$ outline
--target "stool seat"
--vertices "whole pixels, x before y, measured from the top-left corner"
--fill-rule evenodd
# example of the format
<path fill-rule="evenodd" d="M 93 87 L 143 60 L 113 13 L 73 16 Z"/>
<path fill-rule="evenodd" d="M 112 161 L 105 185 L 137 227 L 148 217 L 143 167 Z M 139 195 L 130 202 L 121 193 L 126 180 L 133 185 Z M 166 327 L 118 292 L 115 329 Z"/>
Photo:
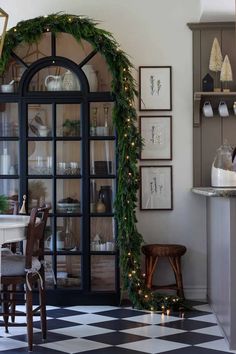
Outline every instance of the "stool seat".
<path fill-rule="evenodd" d="M 186 253 L 186 247 L 182 245 L 176 244 L 149 244 L 141 246 L 142 251 L 145 256 L 146 280 L 146 284 L 148 288 L 153 290 L 160 289 L 173 289 L 177 291 L 177 295 L 184 298 L 183 283 L 182 279 L 181 262 L 181 257 Z M 159 257 L 167 257 L 174 273 L 176 282 L 175 284 L 163 285 L 153 285 L 153 276 L 156 269 Z"/>

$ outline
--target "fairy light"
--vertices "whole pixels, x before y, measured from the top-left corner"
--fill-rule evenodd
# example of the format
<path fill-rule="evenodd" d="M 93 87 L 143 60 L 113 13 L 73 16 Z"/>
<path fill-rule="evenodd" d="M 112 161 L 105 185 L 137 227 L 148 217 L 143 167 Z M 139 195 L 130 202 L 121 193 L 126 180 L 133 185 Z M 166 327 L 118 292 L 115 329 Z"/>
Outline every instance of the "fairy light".
<path fill-rule="evenodd" d="M 51 30 L 48 28 L 45 30 L 48 32 Z"/>
<path fill-rule="evenodd" d="M 130 118 L 127 118 L 127 122 L 130 122 Z"/>
<path fill-rule="evenodd" d="M 132 176 L 132 173 L 130 172 L 127 174 L 130 176 Z"/>
<path fill-rule="evenodd" d="M 18 29 L 14 28 L 14 32 L 17 32 L 17 30 Z"/>
<path fill-rule="evenodd" d="M 129 272 L 128 277 L 131 278 L 132 276 L 131 272 L 130 274 Z"/>
<path fill-rule="evenodd" d="M 125 139 L 127 136 L 126 132 L 124 135 Z"/>
<path fill-rule="evenodd" d="M 148 299 L 148 295 L 146 293 L 144 296 L 145 299 Z"/>
<path fill-rule="evenodd" d="M 136 144 L 133 142 L 130 144 L 133 146 Z"/>
<path fill-rule="evenodd" d="M 126 157 L 127 161 L 129 159 L 129 155 L 127 155 Z"/>
<path fill-rule="evenodd" d="M 170 314 L 170 309 L 167 309 L 166 312 L 167 316 L 171 315 Z"/>
<path fill-rule="evenodd" d="M 131 256 L 131 252 L 128 252 L 128 256 Z"/>
<path fill-rule="evenodd" d="M 73 20 L 69 17 L 68 20 L 70 22 Z"/>

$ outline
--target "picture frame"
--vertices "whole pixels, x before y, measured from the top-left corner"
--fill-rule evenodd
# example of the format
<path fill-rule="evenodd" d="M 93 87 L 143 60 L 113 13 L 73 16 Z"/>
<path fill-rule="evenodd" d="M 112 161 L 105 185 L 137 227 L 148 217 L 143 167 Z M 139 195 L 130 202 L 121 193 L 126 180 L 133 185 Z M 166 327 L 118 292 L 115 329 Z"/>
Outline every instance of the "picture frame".
<path fill-rule="evenodd" d="M 173 193 L 172 170 L 172 166 L 140 166 L 140 178 L 141 182 L 140 189 L 140 210 L 144 211 L 149 210 L 173 210 Z"/>
<path fill-rule="evenodd" d="M 172 66 L 139 66 L 139 111 L 172 111 Z"/>
<path fill-rule="evenodd" d="M 143 147 L 140 152 L 140 160 L 172 160 L 172 116 L 139 116 L 139 129 L 141 137 L 143 141 Z"/>

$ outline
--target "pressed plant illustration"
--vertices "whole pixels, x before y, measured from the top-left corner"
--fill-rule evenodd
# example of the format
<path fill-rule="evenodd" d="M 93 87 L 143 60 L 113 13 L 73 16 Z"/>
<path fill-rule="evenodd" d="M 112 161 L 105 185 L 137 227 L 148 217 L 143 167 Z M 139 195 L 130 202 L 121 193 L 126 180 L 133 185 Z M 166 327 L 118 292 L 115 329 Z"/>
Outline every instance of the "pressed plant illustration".
<path fill-rule="evenodd" d="M 150 92 L 152 96 L 156 94 L 158 95 L 160 94 L 161 86 L 162 86 L 161 84 L 161 80 L 157 78 L 153 75 L 150 75 Z"/>

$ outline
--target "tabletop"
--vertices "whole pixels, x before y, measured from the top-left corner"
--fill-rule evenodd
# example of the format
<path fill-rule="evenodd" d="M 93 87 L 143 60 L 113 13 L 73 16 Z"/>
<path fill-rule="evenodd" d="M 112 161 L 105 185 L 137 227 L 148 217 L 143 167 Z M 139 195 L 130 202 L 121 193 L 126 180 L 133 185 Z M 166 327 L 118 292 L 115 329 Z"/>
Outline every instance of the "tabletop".
<path fill-rule="evenodd" d="M 4 214 L 0 215 L 0 248 L 3 243 L 14 242 L 20 241 L 25 239 L 26 237 L 25 227 L 28 225 L 30 217 L 26 215 L 2 215 Z"/>

